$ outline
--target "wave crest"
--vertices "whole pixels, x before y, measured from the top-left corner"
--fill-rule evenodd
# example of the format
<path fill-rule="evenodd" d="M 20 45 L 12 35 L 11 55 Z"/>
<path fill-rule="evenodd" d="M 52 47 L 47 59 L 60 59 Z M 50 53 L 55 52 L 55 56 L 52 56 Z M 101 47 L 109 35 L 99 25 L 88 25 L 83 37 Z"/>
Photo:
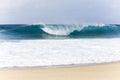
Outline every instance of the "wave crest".
<path fill-rule="evenodd" d="M 62 36 L 67 37 L 77 38 L 86 37 L 109 37 L 107 36 L 112 37 L 114 36 L 112 35 L 116 36 L 120 34 L 120 25 L 111 25 L 99 24 L 101 25 L 97 24 L 82 25 L 72 24 L 73 25 L 67 24 L 33 24 L 31 25 L 25 25 L 17 27 L 16 26 L 12 28 L 5 27 L 1 27 L 0 25 L 0 33 L 2 33 L 13 36 L 17 37 L 19 36 L 24 37 L 28 36 L 26 37 L 32 38 L 30 37 L 34 38 L 32 37 L 37 38 L 50 38 L 52 35 L 52 38 L 58 36 L 56 37 L 61 37 L 59 36 L 64 37 Z"/>
<path fill-rule="evenodd" d="M 72 32 L 76 30 L 79 31 L 83 29 L 85 27 L 83 27 L 79 25 L 59 25 L 53 24 L 55 25 L 46 25 L 41 29 L 44 31 L 49 34 L 54 35 L 63 35 L 61 36 L 65 35 L 68 35 Z"/>

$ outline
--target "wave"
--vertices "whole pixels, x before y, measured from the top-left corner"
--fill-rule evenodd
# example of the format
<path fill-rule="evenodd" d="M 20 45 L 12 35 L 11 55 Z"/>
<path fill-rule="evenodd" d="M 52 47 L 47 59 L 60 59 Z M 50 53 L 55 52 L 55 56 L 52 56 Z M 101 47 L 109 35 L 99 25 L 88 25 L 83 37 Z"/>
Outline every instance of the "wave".
<path fill-rule="evenodd" d="M 5 26 L 1 26 L 0 24 L 0 33 L 12 36 L 19 37 L 19 36 L 24 38 L 27 37 L 32 38 L 30 37 L 34 38 L 32 37 L 37 38 L 41 38 L 56 37 L 67 37 L 74 38 L 89 37 L 87 38 L 92 37 L 109 37 L 118 36 L 120 33 L 120 25 L 111 24 L 107 25 L 103 24 L 98 24 L 92 25 L 94 24 L 87 25 L 83 25 L 73 24 L 69 25 L 71 24 L 33 24 L 31 25 L 15 25 L 11 27 L 9 26 L 11 25 L 7 25 L 7 27 Z"/>

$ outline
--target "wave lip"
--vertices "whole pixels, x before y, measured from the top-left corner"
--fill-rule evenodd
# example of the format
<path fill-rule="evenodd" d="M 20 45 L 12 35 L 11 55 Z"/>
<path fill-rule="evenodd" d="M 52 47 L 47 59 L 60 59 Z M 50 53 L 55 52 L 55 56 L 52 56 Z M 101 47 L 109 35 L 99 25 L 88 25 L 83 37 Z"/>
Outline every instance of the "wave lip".
<path fill-rule="evenodd" d="M 61 24 L 59 25 L 56 24 L 52 25 L 46 25 L 41 29 L 44 31 L 49 34 L 54 35 L 62 36 L 67 35 L 68 35 L 72 32 L 76 30 L 78 31 L 82 30 L 83 27 L 82 26 L 73 24 L 74 25 L 65 25 Z"/>

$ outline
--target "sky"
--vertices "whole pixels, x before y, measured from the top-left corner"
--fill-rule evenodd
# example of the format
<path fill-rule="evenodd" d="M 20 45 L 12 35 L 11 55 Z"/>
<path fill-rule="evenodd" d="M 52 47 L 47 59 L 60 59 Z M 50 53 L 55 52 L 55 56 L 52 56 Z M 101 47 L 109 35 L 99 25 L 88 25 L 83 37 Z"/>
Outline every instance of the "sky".
<path fill-rule="evenodd" d="M 112 24 L 116 24 L 120 23 L 120 0 L 0 0 L 0 23 L 3 24 L 25 24 L 42 23 L 68 23 L 72 24 L 77 23 L 81 24 L 90 23 L 99 23 Z"/>

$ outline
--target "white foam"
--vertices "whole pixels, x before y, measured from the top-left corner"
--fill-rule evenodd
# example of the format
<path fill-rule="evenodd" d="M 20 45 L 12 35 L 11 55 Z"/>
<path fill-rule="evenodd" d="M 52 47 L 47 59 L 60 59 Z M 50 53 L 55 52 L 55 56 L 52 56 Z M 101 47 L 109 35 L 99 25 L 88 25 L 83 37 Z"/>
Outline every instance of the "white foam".
<path fill-rule="evenodd" d="M 79 25 L 57 25 L 57 27 L 53 25 L 50 26 L 49 24 L 49 26 L 45 25 L 42 29 L 44 31 L 49 34 L 54 35 L 68 35 L 72 32 L 76 30 L 79 31 L 83 29 L 85 27 L 83 27 Z"/>
<path fill-rule="evenodd" d="M 67 40 L 36 40 L 18 41 L 0 41 L 0 66 L 1 68 L 6 67 L 11 67 L 15 66 L 19 67 L 30 66 L 42 66 L 59 65 L 76 64 L 85 64 L 96 63 L 100 63 L 116 61 L 120 61 L 120 44 L 120 39 L 70 39 Z"/>

